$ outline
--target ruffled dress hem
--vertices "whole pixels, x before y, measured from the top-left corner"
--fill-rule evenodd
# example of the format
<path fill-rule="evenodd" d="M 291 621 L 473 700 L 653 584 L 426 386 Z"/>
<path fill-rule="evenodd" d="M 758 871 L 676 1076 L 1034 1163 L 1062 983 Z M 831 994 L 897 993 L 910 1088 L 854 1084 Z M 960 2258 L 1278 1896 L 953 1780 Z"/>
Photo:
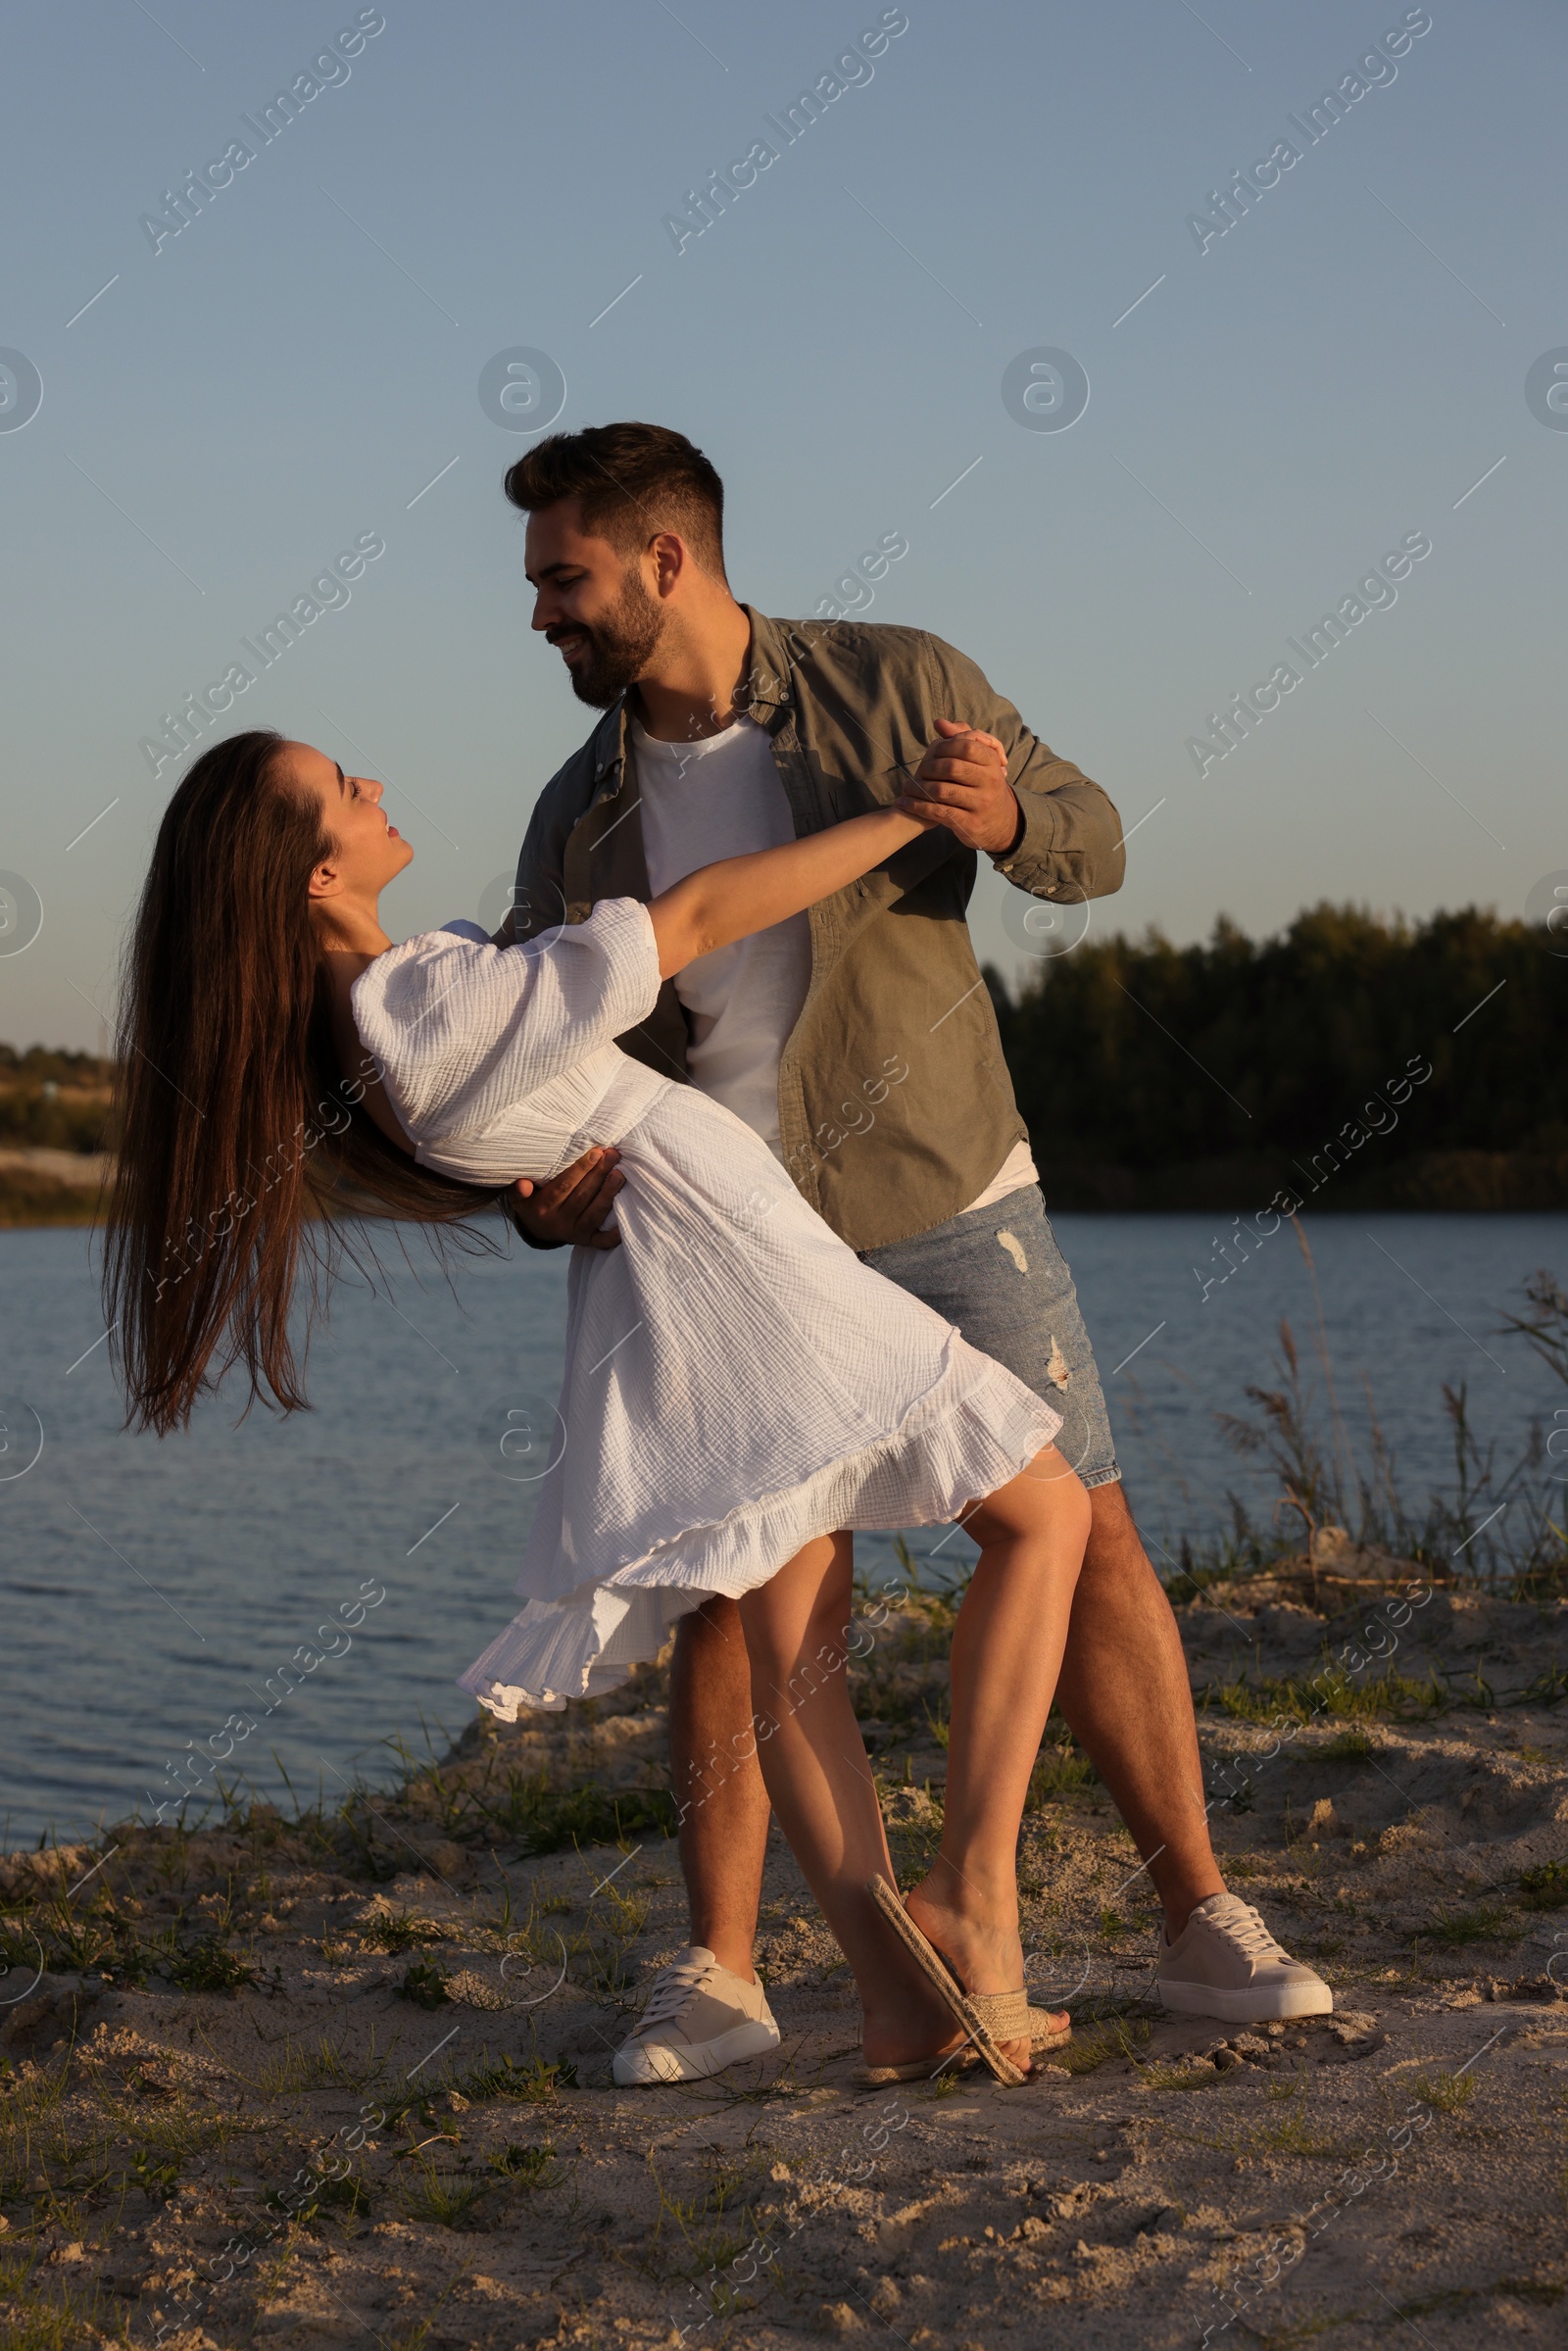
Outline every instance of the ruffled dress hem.
<path fill-rule="evenodd" d="M 560 1711 L 567 1702 L 617 1688 L 641 1664 L 657 1657 L 678 1618 L 716 1593 L 736 1597 L 762 1585 L 808 1542 L 840 1529 L 890 1530 L 952 1521 L 970 1503 L 1001 1488 L 1052 1442 L 1061 1425 L 1060 1416 L 958 1339 L 942 1376 L 891 1436 L 833 1461 L 789 1488 L 743 1504 L 716 1524 L 692 1529 L 560 1601 L 530 1600 L 460 1679 L 460 1685 L 502 1721 L 514 1722 L 522 1711 Z"/>

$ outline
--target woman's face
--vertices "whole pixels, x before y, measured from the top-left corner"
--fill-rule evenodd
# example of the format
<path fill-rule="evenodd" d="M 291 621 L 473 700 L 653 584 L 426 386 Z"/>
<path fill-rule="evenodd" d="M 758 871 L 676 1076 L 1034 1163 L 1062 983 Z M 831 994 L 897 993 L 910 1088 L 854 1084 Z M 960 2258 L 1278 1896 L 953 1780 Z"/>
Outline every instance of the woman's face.
<path fill-rule="evenodd" d="M 291 741 L 282 755 L 280 780 L 319 806 L 323 829 L 337 846 L 312 878 L 312 898 L 349 897 L 373 904 L 380 890 L 412 861 L 413 848 L 389 822 L 382 808 L 383 786 L 375 780 L 346 774 L 336 762 L 308 745 Z"/>

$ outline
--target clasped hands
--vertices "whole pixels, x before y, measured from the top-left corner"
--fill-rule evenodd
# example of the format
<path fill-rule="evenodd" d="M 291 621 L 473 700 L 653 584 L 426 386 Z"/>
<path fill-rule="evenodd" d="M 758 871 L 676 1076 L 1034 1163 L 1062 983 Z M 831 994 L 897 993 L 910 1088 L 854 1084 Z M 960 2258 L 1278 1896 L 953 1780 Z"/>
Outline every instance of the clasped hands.
<path fill-rule="evenodd" d="M 995 736 L 953 720 L 937 719 L 937 735 L 897 801 L 904 812 L 928 825 L 943 824 L 966 847 L 1000 856 L 1015 847 L 1023 822 L 1020 807 L 1007 781 L 1005 749 Z M 604 1250 L 619 1246 L 619 1232 L 609 1220 L 613 1200 L 625 1184 L 614 1146 L 595 1147 L 554 1178 L 538 1182 L 520 1178 L 514 1186 L 514 1211 L 534 1240 L 547 1245 L 574 1245 Z"/>
<path fill-rule="evenodd" d="M 936 720 L 938 732 L 896 803 L 903 812 L 928 825 L 943 824 L 965 847 L 999 857 L 1016 848 L 1023 826 L 1022 808 L 1007 780 L 1005 747 L 992 734 L 946 719 Z"/>

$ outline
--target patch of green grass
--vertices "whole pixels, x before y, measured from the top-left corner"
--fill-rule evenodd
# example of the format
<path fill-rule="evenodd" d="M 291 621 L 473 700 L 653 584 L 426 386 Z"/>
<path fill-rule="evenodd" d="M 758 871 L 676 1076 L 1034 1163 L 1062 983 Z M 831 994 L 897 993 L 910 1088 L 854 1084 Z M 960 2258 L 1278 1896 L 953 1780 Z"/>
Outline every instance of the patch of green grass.
<path fill-rule="evenodd" d="M 388 2134 L 412 2116 L 424 2131 L 442 2130 L 444 2135 L 452 2135 L 451 2124 L 437 2125 L 433 2104 L 437 2092 L 434 2086 L 421 2086 L 417 2088 L 405 2087 L 402 2091 L 383 2094 L 376 2102 L 385 2119 L 380 2129 Z M 399 2149 L 400 2157 L 407 2150 Z"/>
<path fill-rule="evenodd" d="M 1551 1704 L 1568 1694 L 1568 1670 L 1559 1665 L 1547 1669 L 1507 1702 L 1512 1705 L 1529 1706 Z M 1554 1589 L 1548 1596 L 1556 1597 L 1568 1596 L 1563 1587 L 1568 1578 L 1568 1552 L 1564 1552 L 1554 1572 Z"/>
<path fill-rule="evenodd" d="M 177 1987 L 189 1993 L 231 1991 L 256 1981 L 256 1971 L 246 1960 L 214 1937 L 207 1937 L 176 1953 L 168 1963 L 170 1976 Z"/>
<path fill-rule="evenodd" d="M 1257 2150 L 1319 2160 L 1330 2160 L 1343 2157 L 1346 2151 L 1336 2138 L 1311 2127 L 1305 2114 L 1298 2104 L 1294 2111 L 1282 2115 L 1253 2133 L 1251 2143 Z"/>
<path fill-rule="evenodd" d="M 1529 1868 L 1522 1873 L 1520 1883 L 1526 1906 L 1535 1910 L 1556 1909 L 1568 1905 L 1568 1862 L 1553 1861 Z"/>
<path fill-rule="evenodd" d="M 1450 1696 L 1432 1676 L 1424 1679 L 1389 1672 L 1376 1676 L 1352 1675 L 1341 1666 L 1329 1666 L 1310 1676 L 1263 1677 L 1211 1686 L 1209 1693 L 1226 1713 L 1240 1720 L 1271 1724 L 1278 1715 L 1303 1725 L 1326 1717 L 1348 1721 L 1428 1716 L 1443 1710 Z"/>
<path fill-rule="evenodd" d="M 603 1922 L 612 1934 L 624 1940 L 634 1939 L 646 1927 L 650 1906 L 648 1896 L 638 1893 L 626 1894 L 613 1885 L 604 1887 L 608 1910 Z"/>
<path fill-rule="evenodd" d="M 1315 1752 L 1318 1760 L 1366 1762 L 1372 1760 L 1382 1749 L 1363 1726 L 1354 1725 L 1342 1731 Z"/>
<path fill-rule="evenodd" d="M 355 2176 L 326 2178 L 313 2197 L 313 2213 L 301 2217 L 314 2217 L 314 2211 L 325 2210 L 342 2214 L 349 2218 L 356 2218 L 368 2210 L 370 2202 L 370 2191 L 365 2180 Z"/>
<path fill-rule="evenodd" d="M 1025 1804 L 1025 1811 L 1038 1809 L 1054 1798 L 1071 1793 L 1096 1782 L 1098 1776 L 1088 1756 L 1070 1742 L 1043 1750 L 1032 1770 Z"/>
<path fill-rule="evenodd" d="M 448 1987 L 449 1972 L 435 1962 L 419 1961 L 411 1963 L 396 1988 L 400 1996 L 426 2010 L 432 2010 L 450 2002 Z"/>
<path fill-rule="evenodd" d="M 474 1803 L 488 1819 L 521 1841 L 525 1855 L 536 1857 L 564 1848 L 622 1843 L 652 1831 L 673 1836 L 678 1821 L 673 1796 L 663 1789 L 637 1789 L 612 1792 L 596 1784 L 564 1790 L 551 1788 L 547 1773 L 526 1774 L 515 1770 L 507 1773 L 504 1788 L 474 1794 Z"/>
<path fill-rule="evenodd" d="M 1476 2086 L 1475 2077 L 1467 2074 L 1424 2071 L 1410 2077 L 1404 2085 L 1415 2100 L 1439 2112 L 1449 2114 L 1460 2111 L 1472 2101 Z"/>
<path fill-rule="evenodd" d="M 624 1944 L 616 1938 L 603 1944 L 584 1938 L 574 1944 L 572 1956 L 578 1970 L 572 1982 L 590 1986 L 607 2000 L 618 2000 L 630 1996 L 633 1981 Z"/>
<path fill-rule="evenodd" d="M 491 2153 L 487 2160 L 489 2167 L 506 2178 L 530 2188 L 546 2184 L 554 2163 L 554 2146 L 549 2143 L 537 2146 L 523 2146 L 509 2142 L 504 2148 Z"/>
<path fill-rule="evenodd" d="M 155 2150 L 143 2147 L 136 2150 L 127 2177 L 130 2184 L 138 2188 L 152 2200 L 159 2203 L 167 2202 L 178 2185 L 179 2170 L 177 2162 L 167 2157 L 160 2160 Z"/>
<path fill-rule="evenodd" d="M 276 2194 L 267 2198 L 269 2208 L 286 2212 L 290 2221 L 304 2227 L 315 2228 L 327 2220 L 352 2221 L 369 2212 L 371 2199 L 369 2187 L 362 2179 L 352 2176 L 323 2178 L 301 2201 L 286 2201 Z"/>
<path fill-rule="evenodd" d="M 407 1911 L 378 1916 L 363 1925 L 360 1931 L 365 1941 L 389 1953 L 396 1953 L 416 1947 L 424 1947 L 445 1939 L 445 1930 L 437 1923 Z"/>
<path fill-rule="evenodd" d="M 1511 1914 L 1506 1904 L 1483 1901 L 1469 1908 L 1450 1912 L 1432 1922 L 1420 1931 L 1420 1938 L 1446 1949 L 1461 1948 L 1475 1943 L 1513 1938 L 1507 1932 Z"/>
<path fill-rule="evenodd" d="M 425 2158 L 415 2156 L 412 2176 L 406 2175 L 402 2202 L 409 2215 L 451 2229 L 462 2226 L 487 2191 L 488 2182 L 442 2171 Z"/>
<path fill-rule="evenodd" d="M 1211 2086 L 1226 2078 L 1211 2065 L 1175 2062 L 1168 2064 L 1149 2064 L 1142 2069 L 1139 2078 L 1141 2085 L 1155 2091 L 1171 2090 L 1190 2091 Z"/>
<path fill-rule="evenodd" d="M 1051 2063 L 1064 2066 L 1072 2076 L 1085 2075 L 1115 2059 L 1132 2059 L 1137 2050 L 1149 2041 L 1152 2028 L 1147 2020 L 1115 2018 L 1071 2040 L 1051 2053 Z"/>
<path fill-rule="evenodd" d="M 560 2089 L 577 2086 L 576 2066 L 566 2059 L 548 2063 L 536 2056 L 524 2066 L 508 2054 L 493 2060 L 486 2054 L 473 2066 L 454 2079 L 449 2085 L 474 2102 L 503 2097 L 528 2103 L 544 2103 L 555 2097 Z"/>
<path fill-rule="evenodd" d="M 34 1912 L 32 1922 L 38 1931 L 51 1971 L 63 1973 L 99 1973 L 111 1967 L 118 1954 L 113 1906 L 101 1896 L 78 1918 L 58 1895 Z"/>
<path fill-rule="evenodd" d="M 424 2351 L 434 2327 L 434 2321 L 428 2317 L 416 2322 L 408 2328 L 388 2339 L 388 2351 Z"/>
<path fill-rule="evenodd" d="M 292 2041 L 261 2063 L 254 2080 L 257 2087 L 268 2097 L 294 2096 L 326 2087 L 357 2087 L 365 2077 L 362 2071 L 344 2062 L 342 2041 L 333 2042 L 322 2033 L 313 2047 Z"/>
<path fill-rule="evenodd" d="M 286 2214 L 290 2220 L 311 2227 L 324 2216 L 340 2213 L 351 2219 L 369 2209 L 370 2190 L 364 2180 L 351 2175 L 337 2176 L 323 2174 L 316 2180 L 304 2196 L 273 2189 L 264 2199 L 269 2210 Z"/>

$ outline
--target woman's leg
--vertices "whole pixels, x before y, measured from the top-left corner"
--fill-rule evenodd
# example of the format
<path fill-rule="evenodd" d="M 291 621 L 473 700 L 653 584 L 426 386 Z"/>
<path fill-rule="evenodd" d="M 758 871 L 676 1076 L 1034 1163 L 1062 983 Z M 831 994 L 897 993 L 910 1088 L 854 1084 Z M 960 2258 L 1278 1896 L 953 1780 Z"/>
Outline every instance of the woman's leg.
<path fill-rule="evenodd" d="M 1023 1957 L 1017 1923 L 1016 1845 L 1027 1789 L 1050 1709 L 1090 1523 L 1088 1494 L 1055 1447 L 1047 1447 L 1025 1472 L 984 1501 L 963 1522 L 982 1549 L 956 1622 L 952 1654 L 951 1720 L 943 1837 L 937 1860 L 908 1899 L 909 1913 L 972 1993 L 1015 1990 L 1023 1982 Z M 1007 2052 L 1024 2070 L 1030 2065 L 1028 2044 L 1013 2042 Z"/>
<path fill-rule="evenodd" d="M 865 2055 L 872 2064 L 906 2063 L 960 2043 L 953 2019 L 877 1913 L 865 1890 L 874 1875 L 895 1882 L 875 1788 L 848 1690 L 846 1636 L 852 1613 L 852 1544 L 842 1534 L 813 1541 L 739 1603 L 751 1661 L 758 1755 L 771 1803 L 815 1898 L 855 1974 L 863 2006 Z"/>

